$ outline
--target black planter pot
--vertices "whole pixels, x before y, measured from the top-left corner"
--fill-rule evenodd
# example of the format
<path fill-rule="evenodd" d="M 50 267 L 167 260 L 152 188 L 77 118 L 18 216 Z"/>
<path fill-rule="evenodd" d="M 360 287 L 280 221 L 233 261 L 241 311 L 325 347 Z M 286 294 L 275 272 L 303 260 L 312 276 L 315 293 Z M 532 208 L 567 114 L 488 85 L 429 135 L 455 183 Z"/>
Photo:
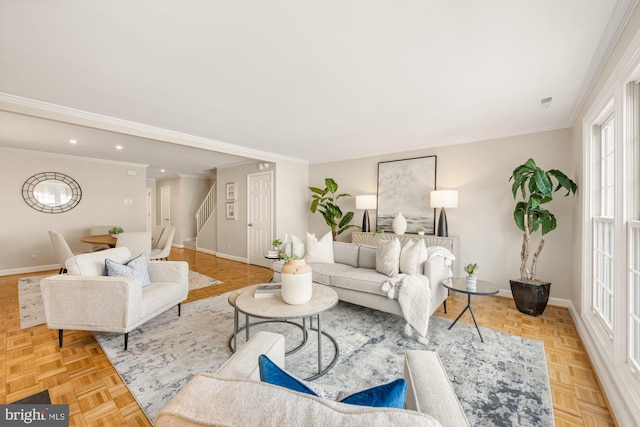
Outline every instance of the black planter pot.
<path fill-rule="evenodd" d="M 522 282 L 518 280 L 510 280 L 511 290 L 516 306 L 520 312 L 537 317 L 543 313 L 547 305 L 550 293 L 550 287 L 551 283 L 532 283 Z"/>

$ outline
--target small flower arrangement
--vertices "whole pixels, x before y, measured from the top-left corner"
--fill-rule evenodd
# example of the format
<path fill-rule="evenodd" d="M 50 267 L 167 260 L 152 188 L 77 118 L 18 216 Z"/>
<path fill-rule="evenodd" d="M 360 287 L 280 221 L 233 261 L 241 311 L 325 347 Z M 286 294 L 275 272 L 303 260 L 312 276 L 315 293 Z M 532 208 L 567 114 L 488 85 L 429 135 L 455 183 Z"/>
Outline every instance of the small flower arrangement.
<path fill-rule="evenodd" d="M 109 230 L 108 233 L 114 235 L 116 235 L 124 232 L 123 228 L 122 228 L 118 226 L 115 226 Z"/>
<path fill-rule="evenodd" d="M 418 226 L 417 225 L 416 230 L 419 236 L 420 235 L 424 235 L 426 231 L 426 228 L 423 226 Z"/>
<path fill-rule="evenodd" d="M 470 264 L 472 263 L 465 265 L 463 268 L 465 272 L 466 272 L 468 276 L 475 276 L 475 275 L 479 268 L 479 265 L 476 263 Z"/>

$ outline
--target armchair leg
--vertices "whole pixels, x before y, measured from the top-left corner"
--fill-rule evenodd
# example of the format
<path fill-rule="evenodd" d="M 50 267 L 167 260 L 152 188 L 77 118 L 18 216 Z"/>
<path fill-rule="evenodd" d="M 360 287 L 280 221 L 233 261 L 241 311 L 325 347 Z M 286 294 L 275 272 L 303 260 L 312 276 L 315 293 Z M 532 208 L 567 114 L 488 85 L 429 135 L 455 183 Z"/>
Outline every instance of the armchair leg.
<path fill-rule="evenodd" d="M 181 303 L 179 303 L 178 306 L 178 315 L 180 318 L 181 314 Z"/>
<path fill-rule="evenodd" d="M 59 347 L 62 347 L 63 343 L 63 330 L 61 329 L 59 329 L 58 333 Z"/>
<path fill-rule="evenodd" d="M 126 351 L 128 347 L 128 333 L 125 333 L 124 336 L 124 350 Z"/>

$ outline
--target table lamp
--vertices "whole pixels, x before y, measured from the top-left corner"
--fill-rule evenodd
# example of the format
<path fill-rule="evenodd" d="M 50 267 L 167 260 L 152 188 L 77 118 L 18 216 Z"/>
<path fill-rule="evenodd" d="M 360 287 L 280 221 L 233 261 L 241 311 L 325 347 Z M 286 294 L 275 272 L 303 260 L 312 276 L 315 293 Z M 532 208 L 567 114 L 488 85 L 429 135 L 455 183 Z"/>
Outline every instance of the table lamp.
<path fill-rule="evenodd" d="M 377 195 L 361 195 L 356 197 L 356 209 L 364 209 L 365 211 L 363 215 L 362 228 L 362 232 L 370 232 L 370 224 L 368 212 L 368 209 L 375 209 L 377 205 Z"/>
<path fill-rule="evenodd" d="M 441 210 L 438 222 L 437 236 L 444 237 L 448 236 L 447 222 L 445 208 L 456 208 L 458 205 L 458 192 L 455 190 L 435 190 L 430 192 L 430 204 L 432 208 L 441 208 Z"/>

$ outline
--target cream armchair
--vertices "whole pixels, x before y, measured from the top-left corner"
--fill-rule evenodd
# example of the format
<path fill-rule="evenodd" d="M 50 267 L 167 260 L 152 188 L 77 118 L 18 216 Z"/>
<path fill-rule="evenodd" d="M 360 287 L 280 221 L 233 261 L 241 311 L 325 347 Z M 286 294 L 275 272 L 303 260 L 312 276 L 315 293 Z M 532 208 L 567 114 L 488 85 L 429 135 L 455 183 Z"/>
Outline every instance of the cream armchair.
<path fill-rule="evenodd" d="M 62 348 L 64 329 L 115 332 L 124 333 L 124 350 L 128 347 L 128 333 L 152 318 L 177 305 L 180 317 L 181 302 L 188 297 L 188 263 L 180 261 L 148 261 L 148 270 L 152 285 L 143 288 L 139 278 L 111 277 L 104 276 L 104 266 L 106 257 L 121 264 L 131 260 L 131 254 L 128 248 L 122 247 L 73 256 L 66 261 L 67 275 L 56 275 L 40 281 L 48 328 L 59 330 L 59 344 Z"/>

